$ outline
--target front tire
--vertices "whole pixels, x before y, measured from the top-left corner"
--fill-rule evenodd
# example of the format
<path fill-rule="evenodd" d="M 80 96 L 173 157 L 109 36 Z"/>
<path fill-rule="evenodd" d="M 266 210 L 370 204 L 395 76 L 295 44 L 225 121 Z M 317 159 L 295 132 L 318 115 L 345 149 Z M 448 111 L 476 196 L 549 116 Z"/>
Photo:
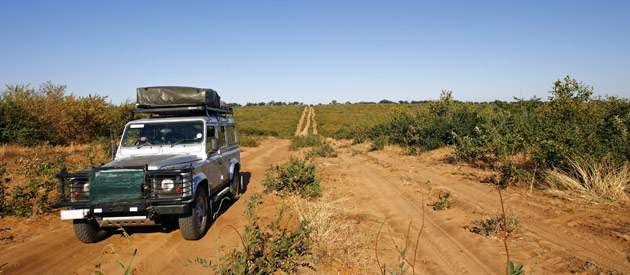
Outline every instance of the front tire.
<path fill-rule="evenodd" d="M 109 231 L 99 227 L 95 220 L 78 219 L 74 219 L 73 222 L 73 227 L 75 235 L 81 242 L 86 243 L 95 243 L 101 241 L 109 236 Z"/>
<path fill-rule="evenodd" d="M 207 228 L 208 220 L 208 210 L 209 208 L 207 195 L 205 189 L 200 186 L 195 198 L 191 204 L 191 208 L 188 214 L 184 216 L 179 217 L 178 221 L 181 233 L 184 239 L 189 240 L 197 240 L 201 238 L 205 233 Z"/>

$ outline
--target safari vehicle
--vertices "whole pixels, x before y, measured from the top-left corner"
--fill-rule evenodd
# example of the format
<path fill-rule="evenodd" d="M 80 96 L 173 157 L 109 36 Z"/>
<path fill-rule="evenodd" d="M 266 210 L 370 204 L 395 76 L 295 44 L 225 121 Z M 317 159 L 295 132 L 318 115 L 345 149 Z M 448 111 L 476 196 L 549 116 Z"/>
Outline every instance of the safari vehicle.
<path fill-rule="evenodd" d="M 57 205 L 73 209 L 61 211 L 61 220 L 73 220 L 74 233 L 79 240 L 85 243 L 97 242 L 105 238 L 113 227 L 155 225 L 177 221 L 182 235 L 186 240 L 198 240 L 205 234 L 213 212 L 213 205 L 226 195 L 233 199 L 237 199 L 242 188 L 240 155 L 232 109 L 224 105 L 214 90 L 188 87 L 147 87 L 137 89 L 138 102 L 133 112 L 149 117 L 133 120 L 126 124 L 119 147 L 115 151 L 113 161 L 101 166 L 70 173 L 63 171 L 56 176 L 61 180 L 61 199 Z"/>

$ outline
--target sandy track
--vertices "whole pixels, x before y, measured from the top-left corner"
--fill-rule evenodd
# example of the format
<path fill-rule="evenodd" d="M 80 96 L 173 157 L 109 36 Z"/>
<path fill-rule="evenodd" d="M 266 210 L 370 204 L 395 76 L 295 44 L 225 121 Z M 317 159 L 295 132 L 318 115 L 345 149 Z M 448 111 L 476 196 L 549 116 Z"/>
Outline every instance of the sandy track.
<path fill-rule="evenodd" d="M 300 134 L 302 136 L 307 136 L 308 134 L 311 123 L 311 119 L 313 114 L 313 110 L 312 107 L 308 107 L 308 114 L 306 120 L 306 124 L 304 128 Z"/>
<path fill-rule="evenodd" d="M 403 155 L 392 149 L 366 153 L 366 145 L 340 147 L 336 145 L 341 154 L 336 158 L 320 158 L 316 160 L 326 190 L 349 198 L 343 206 L 352 209 L 347 218 L 356 222 L 358 231 L 352 234 L 362 234 L 371 238 L 363 253 L 370 259 L 363 272 L 377 273 L 376 252 L 381 263 L 393 268 L 398 262 L 395 244 L 400 246 L 402 238 L 410 230 L 406 256 L 413 263 L 415 235 L 424 226 L 415 259 L 415 274 L 503 274 L 505 266 L 505 252 L 501 241 L 472 233 L 467 229 L 473 220 L 493 215 L 500 210 L 498 192 L 489 184 L 479 182 L 473 174 L 485 171 L 447 163 L 448 152 L 444 150 L 426 153 L 419 157 Z M 512 262 L 524 263 L 527 274 L 551 274 L 575 272 L 591 274 L 614 272 L 618 274 L 630 274 L 630 265 L 625 258 L 630 252 L 629 240 L 630 222 L 625 206 L 594 206 L 575 204 L 534 193 L 527 195 L 526 189 L 510 188 L 504 193 L 507 209 L 511 209 L 519 223 L 519 231 L 508 240 Z M 20 219 L 0 219 L 0 228 L 26 233 L 16 236 L 14 241 L 0 243 L 0 270 L 7 274 L 84 274 L 93 272 L 105 245 L 112 243 L 118 250 L 118 255 L 106 255 L 103 260 L 103 272 L 118 273 L 122 270 L 116 263 L 116 259 L 127 263 L 131 255 L 125 239 L 117 235 L 97 244 L 82 244 L 73 236 L 71 223 L 54 218 L 34 222 L 22 220 L 16 224 L 6 223 Z M 239 246 L 240 240 L 228 225 L 241 229 L 246 220 L 241 215 L 245 205 L 240 201 L 225 209 L 201 241 L 184 241 L 178 230 L 147 229 L 131 231 L 131 246 L 139 251 L 133 263 L 134 274 L 197 274 L 211 271 L 197 266 L 182 267 L 188 260 L 200 257 L 216 262 L 218 245 L 224 245 L 228 251 Z M 244 198 L 263 189 L 260 183 L 268 166 L 286 160 L 292 153 L 288 151 L 289 141 L 270 138 L 255 148 L 246 148 L 242 155 L 244 175 L 251 177 Z M 428 204 L 436 201 L 438 191 L 450 191 L 455 198 L 455 208 L 435 212 Z M 269 209 L 261 212 L 261 217 L 267 220 L 274 217 L 274 203 L 280 204 L 273 196 L 267 196 Z M 319 267 L 318 272 L 349 272 L 331 267 Z M 383 223 L 376 250 L 374 237 Z"/>
<path fill-rule="evenodd" d="M 301 117 L 296 129 L 295 134 L 295 136 L 305 136 L 309 135 L 309 129 L 313 128 L 312 129 L 312 133 L 317 135 L 317 124 L 315 118 L 315 112 L 313 107 L 307 106 L 304 110 Z M 304 122 L 305 121 L 307 122 L 303 128 Z"/>
<path fill-rule="evenodd" d="M 303 111 L 300 119 L 296 128 L 296 130 L 294 136 L 298 136 L 300 135 L 302 131 L 302 127 L 304 122 L 305 117 L 309 107 L 307 106 L 306 106 Z"/>

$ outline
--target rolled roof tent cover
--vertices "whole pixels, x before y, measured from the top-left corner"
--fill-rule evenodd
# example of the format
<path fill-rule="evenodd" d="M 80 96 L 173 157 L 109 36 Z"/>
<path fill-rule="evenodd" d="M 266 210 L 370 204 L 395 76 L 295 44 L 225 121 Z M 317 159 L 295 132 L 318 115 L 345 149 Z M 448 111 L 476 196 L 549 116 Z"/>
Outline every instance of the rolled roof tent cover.
<path fill-rule="evenodd" d="M 147 108 L 169 106 L 204 106 L 216 108 L 220 108 L 221 104 L 220 97 L 217 92 L 211 89 L 204 88 L 169 86 L 158 86 L 154 87 L 145 87 L 137 88 L 137 103 L 139 108 Z"/>

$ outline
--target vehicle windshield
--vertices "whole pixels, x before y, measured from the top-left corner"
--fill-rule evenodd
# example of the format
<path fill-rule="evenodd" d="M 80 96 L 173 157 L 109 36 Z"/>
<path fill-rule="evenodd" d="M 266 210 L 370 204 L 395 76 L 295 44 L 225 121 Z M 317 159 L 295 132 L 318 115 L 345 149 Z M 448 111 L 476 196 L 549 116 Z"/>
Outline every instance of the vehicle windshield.
<path fill-rule="evenodd" d="M 174 146 L 180 144 L 188 144 L 201 143 L 203 139 L 203 121 L 191 121 L 189 122 L 173 122 L 151 123 L 133 123 L 128 125 L 122 140 L 122 146 L 137 146 L 138 148 L 149 145 L 169 145 Z"/>

